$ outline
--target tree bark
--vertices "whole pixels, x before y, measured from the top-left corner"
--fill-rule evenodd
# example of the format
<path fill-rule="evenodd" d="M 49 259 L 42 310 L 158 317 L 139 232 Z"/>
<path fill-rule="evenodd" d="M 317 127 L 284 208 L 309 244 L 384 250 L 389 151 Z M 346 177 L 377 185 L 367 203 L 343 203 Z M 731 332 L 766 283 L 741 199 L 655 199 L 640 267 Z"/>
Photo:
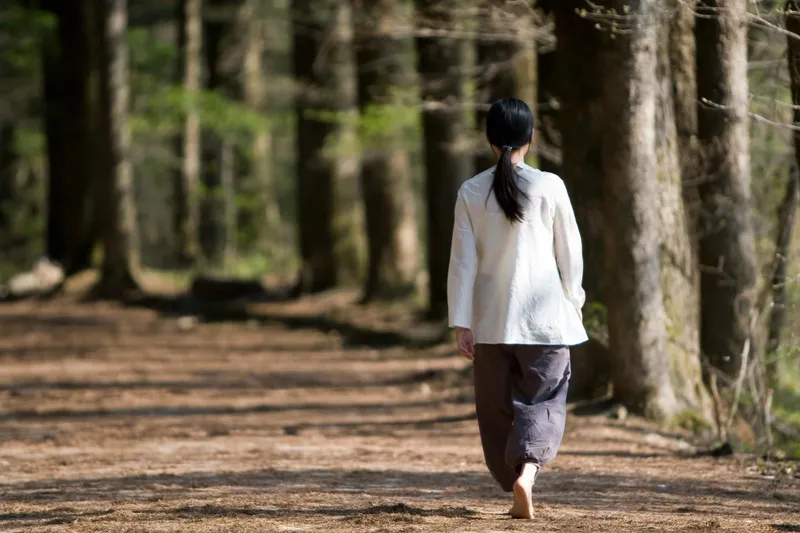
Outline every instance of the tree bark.
<path fill-rule="evenodd" d="M 685 163 L 691 157 L 685 153 L 692 150 L 692 122 L 695 111 L 693 86 L 693 76 L 682 66 L 675 65 L 675 61 L 693 60 L 693 55 L 687 55 L 689 50 L 693 52 L 693 31 L 686 18 L 682 0 L 676 0 L 668 4 L 669 10 L 658 14 L 658 52 L 656 123 L 656 147 L 659 211 L 659 226 L 661 230 L 661 283 L 665 313 L 665 356 L 669 363 L 669 376 L 680 409 L 691 409 L 700 420 L 713 420 L 710 398 L 703 384 L 700 351 L 700 283 L 697 251 L 689 209 L 685 202 L 682 177 L 684 170 L 693 168 Z"/>
<path fill-rule="evenodd" d="M 789 175 L 785 194 L 778 215 L 778 228 L 776 242 L 776 249 L 771 282 L 773 293 L 773 305 L 770 312 L 769 320 L 767 350 L 772 357 L 767 366 L 767 375 L 773 384 L 777 375 L 777 362 L 774 357 L 781 344 L 781 336 L 787 319 L 786 296 L 787 270 L 791 249 L 793 231 L 796 224 L 797 213 L 800 202 L 800 131 L 794 130 L 793 135 L 795 157 L 796 161 Z M 788 62 L 791 84 L 792 103 L 796 106 L 800 106 L 800 6 L 795 0 L 787 0 L 785 7 L 785 22 L 787 31 L 792 33 L 788 37 Z M 793 109 L 793 122 L 796 127 L 800 127 L 800 107 Z"/>
<path fill-rule="evenodd" d="M 180 81 L 186 94 L 186 115 L 184 119 L 182 135 L 177 139 L 178 154 L 180 158 L 180 167 L 175 177 L 174 198 L 174 229 L 176 236 L 176 253 L 178 265 L 184 267 L 194 266 L 199 258 L 199 204 L 198 189 L 200 178 L 201 135 L 199 110 L 197 101 L 202 83 L 202 0 L 180 0 L 178 21 L 179 35 Z"/>
<path fill-rule="evenodd" d="M 607 294 L 609 341 L 612 363 L 612 377 L 615 397 L 634 411 L 655 419 L 668 419 L 677 412 L 678 407 L 669 372 L 669 361 L 665 356 L 667 346 L 661 261 L 659 246 L 661 242 L 659 213 L 652 206 L 659 198 L 658 161 L 656 146 L 656 110 L 659 94 L 657 82 L 658 44 L 658 0 L 618 0 L 611 4 L 621 14 L 625 5 L 630 7 L 629 31 L 617 33 L 611 47 L 614 58 L 606 63 L 605 78 L 606 112 L 615 119 L 606 123 L 603 142 L 602 169 L 605 185 L 605 248 L 607 285 L 615 288 Z"/>
<path fill-rule="evenodd" d="M 448 37 L 419 37 L 416 41 L 422 100 L 426 106 L 423 116 L 424 157 L 426 181 L 427 229 L 427 257 L 429 280 L 428 306 L 431 318 L 444 318 L 447 314 L 447 273 L 449 264 L 455 202 L 460 185 L 472 175 L 473 169 L 467 148 L 468 144 L 466 118 L 463 110 L 465 61 L 462 41 Z M 418 24 L 422 27 L 440 30 L 455 30 L 459 22 L 454 6 L 434 0 L 416 0 Z"/>
<path fill-rule="evenodd" d="M 681 173 L 685 180 L 696 178 L 697 170 L 696 140 L 697 130 L 697 84 L 695 68 L 696 51 L 694 29 L 696 0 L 678 0 L 670 2 L 670 28 L 668 37 L 669 47 L 670 72 L 672 83 L 672 96 L 680 157 Z"/>
<path fill-rule="evenodd" d="M 294 6 L 294 54 L 295 76 L 299 85 L 296 103 L 297 129 L 296 133 L 298 185 L 297 190 L 300 257 L 303 261 L 298 288 L 300 292 L 317 292 L 334 287 L 338 282 L 343 266 L 337 245 L 338 238 L 348 239 L 347 234 L 340 235 L 337 226 L 337 217 L 346 216 L 337 205 L 337 192 L 344 181 L 355 179 L 353 164 L 348 165 L 346 156 L 332 153 L 325 147 L 339 136 L 345 133 L 346 122 L 352 118 L 356 103 L 352 47 L 351 8 L 349 4 L 332 0 L 297 0 Z"/>
<path fill-rule="evenodd" d="M 479 29 L 482 34 L 478 41 L 476 50 L 478 79 L 476 80 L 477 90 L 476 101 L 483 106 L 478 109 L 476 117 L 479 133 L 485 137 L 485 128 L 488 106 L 501 98 L 514 97 L 525 101 L 536 113 L 536 48 L 532 35 L 533 23 L 528 7 L 503 0 L 483 0 L 478 4 L 481 8 Z M 478 171 L 483 171 L 494 166 L 498 160 L 486 142 L 480 144 L 476 155 L 475 166 Z"/>
<path fill-rule="evenodd" d="M 95 221 L 93 170 L 92 162 L 95 156 L 91 140 L 90 108 L 95 92 L 90 83 L 92 76 L 90 34 L 90 8 L 84 0 L 78 0 L 68 6 L 59 0 L 47 0 L 41 6 L 57 18 L 55 38 L 44 47 L 43 68 L 44 127 L 47 140 L 47 157 L 48 167 L 46 249 L 47 256 L 62 265 L 68 276 L 91 266 L 91 254 L 97 239 L 97 225 Z"/>
<path fill-rule="evenodd" d="M 537 83 L 537 122 L 535 140 L 537 149 L 538 167 L 543 171 L 563 176 L 562 167 L 562 143 L 558 125 L 560 110 L 559 75 L 558 53 L 556 49 L 546 50 L 537 47 L 537 57 L 536 61 L 537 71 L 536 77 Z"/>
<path fill-rule="evenodd" d="M 603 65 L 606 43 L 602 33 L 595 28 L 593 23 L 579 16 L 577 10 L 589 8 L 585 0 L 559 0 L 553 3 L 556 25 L 557 48 L 556 53 L 559 107 L 557 124 L 561 139 L 561 171 L 572 201 L 583 240 L 585 269 L 584 286 L 589 304 L 603 301 L 603 229 L 604 223 L 603 202 L 604 181 L 598 176 L 603 152 L 602 142 L 607 136 L 602 81 L 605 75 Z"/>
<path fill-rule="evenodd" d="M 361 180 L 365 206 L 365 216 L 368 250 L 368 271 L 364 294 L 365 300 L 409 294 L 415 290 L 419 262 L 418 239 L 413 194 L 411 186 L 411 162 L 402 131 L 388 124 L 388 131 L 382 132 L 381 146 L 372 145 L 362 159 Z M 410 67 L 406 37 L 397 34 L 397 22 L 402 16 L 403 2 L 397 0 L 359 1 L 356 23 L 358 86 L 359 107 L 364 111 L 385 111 L 392 105 L 395 98 L 403 98 L 392 91 L 411 91 L 410 81 L 414 78 Z"/>
<path fill-rule="evenodd" d="M 716 367 L 729 376 L 737 375 L 741 365 L 743 348 L 750 335 L 749 326 L 754 309 L 757 269 L 755 257 L 755 241 L 750 209 L 750 167 L 748 117 L 747 44 L 747 0 L 705 0 L 698 3 L 699 16 L 696 22 L 697 85 L 698 103 L 698 142 L 703 157 L 703 180 L 698 189 L 702 207 L 699 221 L 702 301 L 701 329 L 701 345 L 704 356 Z"/>
<path fill-rule="evenodd" d="M 126 42 L 127 16 L 127 0 L 104 0 L 96 11 L 101 44 L 100 51 L 100 89 L 99 94 L 102 131 L 99 156 L 104 164 L 99 197 L 107 206 L 101 228 L 103 247 L 103 262 L 100 280 L 95 290 L 98 296 L 116 298 L 123 297 L 127 292 L 139 288 L 136 280 L 139 269 L 139 258 L 133 190 L 132 168 L 129 155 L 131 139 L 128 121 L 129 94 L 128 77 L 128 50 Z"/>

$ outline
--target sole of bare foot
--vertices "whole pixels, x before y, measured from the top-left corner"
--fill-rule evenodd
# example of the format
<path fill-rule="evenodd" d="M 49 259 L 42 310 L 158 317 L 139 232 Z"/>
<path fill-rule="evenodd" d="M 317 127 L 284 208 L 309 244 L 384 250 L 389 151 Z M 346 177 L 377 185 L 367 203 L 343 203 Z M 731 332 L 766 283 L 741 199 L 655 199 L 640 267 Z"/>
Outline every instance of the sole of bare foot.
<path fill-rule="evenodd" d="M 532 487 L 518 479 L 513 486 L 514 500 L 513 506 L 509 512 L 512 518 L 532 520 L 534 517 L 534 507 L 532 501 Z"/>

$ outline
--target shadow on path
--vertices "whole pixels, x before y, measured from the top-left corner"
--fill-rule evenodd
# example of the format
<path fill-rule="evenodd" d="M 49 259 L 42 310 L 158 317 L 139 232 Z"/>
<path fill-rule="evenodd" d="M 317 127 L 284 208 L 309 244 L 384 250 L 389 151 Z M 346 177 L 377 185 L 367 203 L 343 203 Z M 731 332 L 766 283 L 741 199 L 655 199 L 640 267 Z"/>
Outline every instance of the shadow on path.
<path fill-rule="evenodd" d="M 277 324 L 292 329 L 311 329 L 326 333 L 334 331 L 340 335 L 345 345 L 349 347 L 359 347 L 363 346 L 381 348 L 400 346 L 411 348 L 427 348 L 439 344 L 448 338 L 449 332 L 443 323 L 426 323 L 407 331 L 393 330 L 381 330 L 362 326 L 329 316 L 325 312 L 300 316 L 256 311 L 251 304 L 265 302 L 271 303 L 290 300 L 283 291 L 273 293 L 265 293 L 262 297 L 221 300 L 208 300 L 191 293 L 175 297 L 162 297 L 150 296 L 126 302 L 128 306 L 143 307 L 157 311 L 166 316 L 195 316 L 203 323 L 236 322 L 245 322 L 268 325 Z"/>
<path fill-rule="evenodd" d="M 469 500 L 495 500 L 500 494 L 488 474 L 473 472 L 455 472 L 380 470 L 331 470 L 327 469 L 291 470 L 270 469 L 244 472 L 194 472 L 183 474 L 167 474 L 27 482 L 4 485 L 0 494 L 3 501 L 36 504 L 107 502 L 119 501 L 122 490 L 128 502 L 146 502 L 155 497 L 162 502 L 201 498 L 206 494 L 213 498 L 262 493 L 268 502 L 277 495 L 287 496 L 307 494 L 311 486 L 315 492 L 342 493 L 362 493 L 389 498 L 418 498 L 432 492 L 447 490 Z M 771 493 L 759 491 L 749 479 L 724 486 L 696 479 L 674 478 L 651 478 L 556 471 L 543 471 L 535 488 L 537 501 L 555 505 L 568 505 L 593 510 L 692 512 L 698 507 L 711 505 L 721 513 L 736 515 L 756 512 L 800 511 L 800 502 L 781 500 Z M 291 506 L 275 510 L 289 514 L 308 512 Z M 0 520 L 19 520 L 20 516 L 13 514 L 0 515 Z"/>

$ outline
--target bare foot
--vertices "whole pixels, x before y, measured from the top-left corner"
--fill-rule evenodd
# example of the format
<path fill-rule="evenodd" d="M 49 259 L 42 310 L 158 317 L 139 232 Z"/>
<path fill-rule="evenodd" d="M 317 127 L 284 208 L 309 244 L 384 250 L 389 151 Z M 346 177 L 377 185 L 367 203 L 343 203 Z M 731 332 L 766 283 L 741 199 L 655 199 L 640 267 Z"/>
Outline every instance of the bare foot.
<path fill-rule="evenodd" d="M 537 469 L 535 465 L 529 463 L 524 465 L 519 477 L 513 486 L 514 500 L 513 506 L 509 512 L 512 518 L 532 520 L 534 517 L 534 508 L 532 502 L 532 489 L 534 482 Z"/>

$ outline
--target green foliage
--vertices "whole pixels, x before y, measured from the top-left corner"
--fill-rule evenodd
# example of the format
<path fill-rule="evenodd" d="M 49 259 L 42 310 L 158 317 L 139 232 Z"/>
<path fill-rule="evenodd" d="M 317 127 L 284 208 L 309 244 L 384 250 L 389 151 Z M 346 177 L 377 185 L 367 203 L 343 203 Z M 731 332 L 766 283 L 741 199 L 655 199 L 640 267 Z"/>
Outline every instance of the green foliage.
<path fill-rule="evenodd" d="M 800 367 L 797 363 L 800 358 L 800 345 L 784 347 L 780 355 L 779 371 L 779 381 L 774 392 L 773 402 L 774 416 L 782 422 L 791 426 L 796 431 L 800 432 Z M 800 458 L 800 442 L 794 442 L 780 439 L 777 444 L 788 453 Z"/>
<path fill-rule="evenodd" d="M 584 306 L 583 313 L 583 319 L 584 325 L 590 335 L 601 338 L 607 338 L 607 308 L 602 303 L 595 301 L 590 301 Z"/>
<path fill-rule="evenodd" d="M 328 139 L 327 148 L 329 155 L 357 155 L 362 152 L 390 147 L 402 147 L 412 150 L 417 149 L 421 141 L 420 103 L 415 92 L 406 90 L 392 90 L 388 104 L 369 105 L 359 113 L 348 111 L 322 110 L 307 110 L 304 117 L 322 122 L 341 124 L 343 132 L 356 131 L 355 136 L 345 134 Z"/>
<path fill-rule="evenodd" d="M 174 78 L 177 71 L 178 61 L 178 54 L 176 46 L 158 39 L 153 38 L 153 30 L 149 28 L 131 28 L 127 33 L 127 43 L 129 47 L 129 66 L 131 73 L 135 73 L 138 81 L 148 80 L 152 83 L 158 83 L 164 80 L 170 80 Z"/>
<path fill-rule="evenodd" d="M 23 72 L 31 73 L 38 67 L 42 43 L 46 34 L 54 29 L 55 23 L 53 16 L 49 13 L 27 9 L 15 4 L 0 9 L 0 62 L 4 63 L 6 68 Z"/>
<path fill-rule="evenodd" d="M 266 273 L 275 272 L 289 272 L 296 271 L 299 265 L 295 255 L 288 250 L 279 248 L 275 248 L 267 252 L 261 253 L 251 253 L 241 254 L 230 264 L 217 267 L 210 267 L 202 269 L 206 274 L 227 277 L 232 277 L 236 279 L 261 279 Z"/>
<path fill-rule="evenodd" d="M 21 122 L 13 129 L 14 135 L 12 146 L 13 160 L 4 161 L 11 167 L 0 169 L 0 179 L 9 181 L 0 184 L 0 252 L 0 279 L 7 277 L 13 273 L 29 267 L 33 260 L 42 253 L 45 221 L 44 204 L 45 200 L 44 169 L 43 155 L 44 149 L 44 137 L 39 130 L 27 123 Z"/>
<path fill-rule="evenodd" d="M 168 86 L 157 90 L 147 96 L 132 117 L 132 126 L 134 134 L 142 136 L 151 135 L 176 135 L 182 127 L 182 121 L 192 108 L 198 109 L 202 127 L 206 130 L 214 133 L 221 137 L 231 134 L 249 136 L 270 126 L 268 118 L 242 104 L 231 99 L 216 91 L 200 91 L 196 93 L 187 92 L 183 87 Z"/>
<path fill-rule="evenodd" d="M 203 90 L 196 93 L 186 91 L 178 81 L 177 73 L 178 65 L 177 50 L 175 44 L 159 39 L 154 28 L 136 28 L 128 31 L 128 42 L 130 49 L 131 87 L 133 96 L 132 121 L 134 134 L 141 136 L 158 135 L 174 135 L 180 130 L 182 122 L 189 110 L 195 109 L 199 111 L 203 127 L 221 136 L 228 134 L 250 134 L 270 126 L 264 116 L 220 92 Z"/>
<path fill-rule="evenodd" d="M 416 143 L 420 140 L 419 131 L 419 107 L 414 103 L 407 104 L 399 103 L 394 103 L 387 105 L 376 105 L 370 106 L 363 110 L 358 121 L 358 131 L 362 149 L 385 147 L 387 143 L 400 144 L 410 148 L 409 143 Z"/>
<path fill-rule="evenodd" d="M 37 161 L 43 161 L 46 148 L 46 137 L 40 128 L 25 124 L 23 124 L 15 130 L 15 149 L 18 156 L 34 165 Z"/>
<path fill-rule="evenodd" d="M 699 433 L 709 431 L 713 429 L 711 425 L 700 412 L 692 409 L 685 409 L 676 416 L 673 422 L 675 426 L 695 433 Z"/>

